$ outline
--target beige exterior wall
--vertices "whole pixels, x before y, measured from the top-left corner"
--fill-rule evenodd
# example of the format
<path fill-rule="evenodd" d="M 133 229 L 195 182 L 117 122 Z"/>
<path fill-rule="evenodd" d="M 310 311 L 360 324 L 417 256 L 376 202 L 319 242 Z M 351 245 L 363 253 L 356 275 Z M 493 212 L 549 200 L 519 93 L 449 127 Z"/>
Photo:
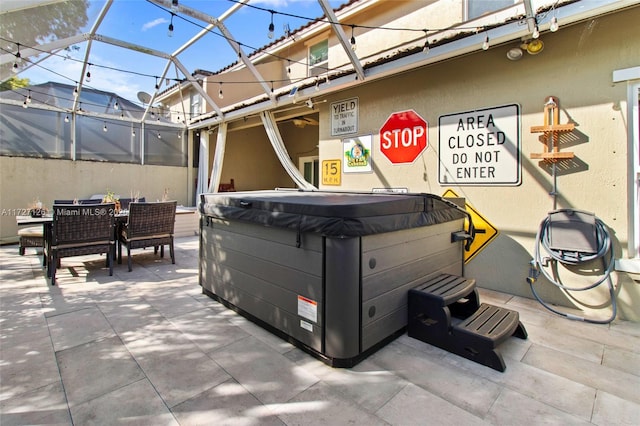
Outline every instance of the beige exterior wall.
<path fill-rule="evenodd" d="M 149 201 L 155 201 L 162 198 L 164 190 L 168 189 L 169 198 L 177 200 L 179 205 L 187 205 L 187 167 L 176 167 L 114 163 L 9 157 L 0 156 L 0 168 L 1 172 L 0 185 L 0 240 L 4 243 L 17 241 L 17 229 L 15 213 L 29 207 L 35 198 L 39 198 L 45 207 L 51 208 L 55 199 L 89 198 L 94 194 L 104 194 L 109 189 L 124 198 L 130 197 L 131 192 L 137 191 Z"/>
<path fill-rule="evenodd" d="M 627 99 L 626 84 L 612 84 L 613 70 L 637 66 L 640 47 L 636 23 L 640 20 L 640 7 L 625 12 L 604 17 L 542 36 L 545 50 L 537 56 L 525 55 L 518 63 L 507 60 L 505 53 L 511 46 L 502 46 L 370 84 L 329 97 L 320 112 L 320 159 L 339 159 L 343 157 L 341 140 L 330 135 L 329 104 L 353 97 L 359 97 L 359 135 L 373 134 L 374 172 L 369 174 L 342 174 L 342 190 L 367 190 L 378 187 L 406 187 L 412 192 L 442 194 L 450 188 L 463 197 L 500 231 L 500 236 L 467 265 L 466 273 L 476 278 L 479 286 L 531 297 L 531 292 L 526 281 L 537 229 L 541 221 L 554 207 L 552 196 L 553 180 L 547 168 L 529 157 L 531 153 L 543 152 L 538 134 L 530 132 L 531 127 L 544 124 L 543 107 L 545 98 L 552 95 L 560 98 L 560 123 L 575 122 L 577 142 L 562 150 L 575 152 L 577 168 L 557 177 L 557 208 L 571 208 L 592 211 L 610 227 L 613 234 L 616 257 L 626 257 L 628 227 L 627 206 Z M 438 119 L 441 115 L 499 106 L 516 103 L 521 106 L 522 184 L 514 187 L 496 186 L 447 186 L 438 184 Z M 429 122 L 429 147 L 412 165 L 394 165 L 380 153 L 379 129 L 392 112 L 413 109 Z M 640 290 L 627 274 L 617 272 L 615 280 L 622 284 L 618 296 L 621 312 L 628 318 L 639 319 Z M 586 303 L 595 304 L 607 299 L 606 284 L 599 295 Z M 543 296 L 556 297 L 543 291 Z"/>

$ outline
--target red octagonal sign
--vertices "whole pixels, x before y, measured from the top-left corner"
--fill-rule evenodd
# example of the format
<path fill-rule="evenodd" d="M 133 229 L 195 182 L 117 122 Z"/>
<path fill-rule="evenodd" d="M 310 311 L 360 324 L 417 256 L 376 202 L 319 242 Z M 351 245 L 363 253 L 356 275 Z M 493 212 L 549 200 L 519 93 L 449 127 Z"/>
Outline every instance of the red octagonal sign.
<path fill-rule="evenodd" d="M 408 110 L 391 114 L 385 122 L 379 132 L 380 140 L 380 151 L 394 164 L 409 163 L 413 163 L 420 154 L 425 150 L 428 145 L 428 123 L 422 117 L 412 110 Z"/>

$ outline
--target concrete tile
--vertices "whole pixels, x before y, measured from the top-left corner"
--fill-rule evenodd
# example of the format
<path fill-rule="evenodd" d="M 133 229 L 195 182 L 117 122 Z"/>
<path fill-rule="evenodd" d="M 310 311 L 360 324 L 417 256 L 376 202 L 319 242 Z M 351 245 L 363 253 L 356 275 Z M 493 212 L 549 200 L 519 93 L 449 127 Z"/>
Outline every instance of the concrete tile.
<path fill-rule="evenodd" d="M 496 399 L 500 392 L 500 386 L 476 374 L 451 366 L 437 358 L 431 358 L 429 354 L 418 351 L 401 343 L 394 341 L 372 355 L 370 360 L 385 370 L 392 371 L 397 375 L 454 404 L 479 417 L 483 417 Z M 489 368 L 478 365 L 478 368 Z"/>
<path fill-rule="evenodd" d="M 57 353 L 58 365 L 69 403 L 72 407 L 144 378 L 144 374 L 118 337 L 110 337 L 70 348 Z"/>
<path fill-rule="evenodd" d="M 531 325 L 527 327 L 528 335 L 528 340 L 534 344 L 538 344 L 579 357 L 591 362 L 600 363 L 602 359 L 604 351 L 604 344 L 582 337 L 578 337 L 573 335 L 561 334 L 552 329 L 541 327 L 535 325 Z"/>
<path fill-rule="evenodd" d="M 640 377 L 640 353 L 615 347 L 605 346 L 604 354 L 602 364 L 609 367 L 621 370 Z"/>
<path fill-rule="evenodd" d="M 391 399 L 407 385 L 407 381 L 397 376 L 389 371 L 380 370 L 379 366 L 365 359 L 364 361 L 352 368 L 348 369 L 336 368 L 329 374 L 323 377 L 322 382 L 332 388 L 337 395 L 341 395 L 346 400 L 352 401 L 369 411 L 374 412 L 382 407 L 385 403 Z"/>
<path fill-rule="evenodd" d="M 37 388 L 9 399 L 3 400 L 0 404 L 0 423 L 4 426 L 13 426 L 34 425 L 38 424 L 47 425 L 72 425 L 71 419 L 65 396 L 64 390 L 59 379 L 57 382 Z"/>
<path fill-rule="evenodd" d="M 230 379 L 172 408 L 172 412 L 181 426 L 212 425 L 220 426 L 233 425 L 258 425 L 262 426 L 277 425 L 285 424 L 248 391 L 234 380 Z"/>
<path fill-rule="evenodd" d="M 592 423 L 597 425 L 606 426 L 614 424 L 621 425 L 637 426 L 640 422 L 640 404 L 634 403 L 603 391 L 598 391 L 596 398 L 593 415 Z"/>
<path fill-rule="evenodd" d="M 578 418 L 540 402 L 536 400 L 509 389 L 504 389 L 490 410 L 485 419 L 489 424 L 500 425 L 517 425 L 521 424 L 540 425 L 588 425 L 592 424 L 586 420 Z M 558 393 L 557 397 L 561 398 L 564 394 Z"/>
<path fill-rule="evenodd" d="M 203 303 L 190 296 L 179 291 L 173 291 L 164 289 L 160 289 L 155 292 L 143 296 L 147 303 L 159 312 L 166 318 L 176 317 L 187 313 L 203 309 L 206 307 Z"/>
<path fill-rule="evenodd" d="M 48 318 L 48 325 L 55 350 L 58 351 L 80 345 L 98 339 L 116 336 L 115 333 L 101 311 L 95 305 L 58 315 L 52 316 Z"/>
<path fill-rule="evenodd" d="M 177 330 L 167 321 L 159 324 L 135 331 L 126 332 L 123 336 L 128 349 L 168 406 L 172 407 L 192 397 L 229 379 L 229 375 L 217 364 L 188 339 Z"/>
<path fill-rule="evenodd" d="M 596 389 L 526 364 L 505 358 L 507 368 L 505 372 L 499 372 L 490 368 L 480 368 L 478 364 L 464 358 L 451 354 L 442 361 L 480 376 L 502 387 L 515 391 L 542 403 L 587 421 L 591 418 Z M 557 395 L 562 395 L 561 399 Z"/>
<path fill-rule="evenodd" d="M 207 308 L 171 318 L 170 321 L 181 333 L 200 348 L 204 353 L 209 353 L 223 347 L 249 336 L 245 331 L 234 325 L 211 309 Z"/>
<path fill-rule="evenodd" d="M 423 424 L 444 425 L 483 425 L 488 424 L 481 419 L 437 396 L 413 384 L 408 384 L 375 413 L 378 417 L 392 425 L 419 425 Z"/>
<path fill-rule="evenodd" d="M 228 319 L 231 323 L 244 331 L 248 334 L 257 339 L 279 353 L 283 354 L 291 350 L 294 346 L 290 343 L 277 336 L 264 328 L 243 317 L 232 310 L 228 309 L 222 315 Z"/>
<path fill-rule="evenodd" d="M 262 402 L 268 404 L 286 402 L 317 382 L 318 378 L 303 369 L 255 337 L 250 336 L 209 354 L 212 358 L 245 388 Z"/>
<path fill-rule="evenodd" d="M 607 392 L 634 403 L 640 403 L 640 377 L 621 371 L 611 367 L 587 361 L 581 358 L 535 344 L 523 359 L 525 363 L 585 385 Z"/>
<path fill-rule="evenodd" d="M 148 304 L 142 297 L 132 296 L 128 292 L 110 300 L 97 300 L 96 302 L 99 308 L 106 318 L 109 323 L 116 333 L 121 334 L 161 322 L 165 320 L 161 313 Z"/>
<path fill-rule="evenodd" d="M 178 423 L 147 379 L 142 379 L 75 406 L 70 407 L 74 425 L 111 425 L 122 424 L 143 426 L 148 425 L 160 426 L 169 425 L 178 425 Z"/>
<path fill-rule="evenodd" d="M 268 408 L 272 411 L 288 425 L 322 426 L 331 425 L 365 425 L 369 426 L 382 425 L 388 425 L 388 423 L 363 409 L 353 402 L 336 394 L 331 387 L 323 383 L 318 383 L 291 399 L 278 403 L 268 404 Z"/>
<path fill-rule="evenodd" d="M 32 331 L 28 335 L 35 337 L 32 341 L 26 340 L 3 343 L 0 349 L 0 400 L 5 400 L 52 383 L 60 383 L 60 378 L 50 337 L 41 338 L 39 333 Z"/>

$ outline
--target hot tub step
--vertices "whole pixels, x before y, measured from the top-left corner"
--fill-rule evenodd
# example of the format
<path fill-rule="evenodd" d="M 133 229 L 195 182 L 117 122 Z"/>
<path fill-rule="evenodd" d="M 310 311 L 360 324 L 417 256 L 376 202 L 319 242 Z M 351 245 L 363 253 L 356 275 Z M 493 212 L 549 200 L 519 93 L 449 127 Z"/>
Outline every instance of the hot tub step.
<path fill-rule="evenodd" d="M 496 347 L 513 335 L 526 340 L 528 334 L 520 321 L 518 312 L 484 303 L 479 306 L 478 295 L 474 280 L 443 274 L 428 281 L 409 291 L 408 304 L 408 335 L 424 342 L 428 343 L 500 371 L 504 371 L 506 367 L 503 359 Z M 462 320 L 452 325 L 452 317 Z"/>

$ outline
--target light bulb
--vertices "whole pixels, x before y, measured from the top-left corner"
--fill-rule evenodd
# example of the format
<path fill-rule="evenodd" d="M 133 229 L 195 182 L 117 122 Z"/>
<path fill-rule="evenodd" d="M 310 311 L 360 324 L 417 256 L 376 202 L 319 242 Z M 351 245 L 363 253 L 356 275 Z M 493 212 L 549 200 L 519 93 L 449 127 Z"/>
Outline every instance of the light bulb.
<path fill-rule="evenodd" d="M 553 16 L 550 23 L 550 28 L 549 28 L 551 32 L 555 32 L 559 29 L 559 25 L 557 19 L 557 17 Z"/>
<path fill-rule="evenodd" d="M 532 34 L 532 38 L 535 39 L 539 38 L 540 35 L 539 30 L 537 25 L 536 25 Z"/>
<path fill-rule="evenodd" d="M 69 123 L 70 120 L 68 115 L 66 115 L 64 119 L 65 124 L 66 123 Z"/>
<path fill-rule="evenodd" d="M 73 93 L 74 98 L 77 98 L 78 96 L 78 89 L 79 88 L 75 87 Z"/>
<path fill-rule="evenodd" d="M 222 83 L 220 83 L 220 86 L 218 95 L 219 99 L 223 99 L 224 97 L 222 89 Z"/>
<path fill-rule="evenodd" d="M 28 104 L 26 98 L 23 103 L 23 107 L 24 109 L 28 108 Z"/>
<path fill-rule="evenodd" d="M 31 92 L 29 89 L 29 93 L 26 99 L 27 104 L 28 103 L 31 103 L 32 101 L 32 100 L 30 92 Z"/>
<path fill-rule="evenodd" d="M 423 48 L 423 52 L 426 53 L 424 54 L 429 53 L 430 49 L 430 45 L 428 40 L 426 40 L 424 45 Z"/>
<path fill-rule="evenodd" d="M 114 109 L 117 110 L 119 109 L 119 103 L 116 101 L 114 104 Z"/>
<path fill-rule="evenodd" d="M 86 77 L 86 82 L 90 82 L 91 80 L 91 73 L 88 71 L 87 70 Z"/>
<path fill-rule="evenodd" d="M 157 135 L 158 139 L 162 139 L 161 133 L 159 131 Z"/>
<path fill-rule="evenodd" d="M 107 132 L 108 130 L 106 125 L 106 121 L 103 127 L 103 132 Z"/>
<path fill-rule="evenodd" d="M 486 51 L 487 50 L 489 49 L 489 39 L 488 35 L 487 35 L 482 45 L 482 49 Z"/>
<path fill-rule="evenodd" d="M 274 37 L 274 26 L 273 22 L 271 22 L 268 28 L 268 37 L 269 39 L 273 39 Z"/>
<path fill-rule="evenodd" d="M 354 52 L 357 48 L 356 41 L 354 36 L 352 36 L 350 40 L 351 46 L 351 48 Z"/>
<path fill-rule="evenodd" d="M 173 35 L 173 33 L 174 27 L 172 23 L 170 23 L 168 28 L 167 35 L 168 37 L 172 37 Z"/>

